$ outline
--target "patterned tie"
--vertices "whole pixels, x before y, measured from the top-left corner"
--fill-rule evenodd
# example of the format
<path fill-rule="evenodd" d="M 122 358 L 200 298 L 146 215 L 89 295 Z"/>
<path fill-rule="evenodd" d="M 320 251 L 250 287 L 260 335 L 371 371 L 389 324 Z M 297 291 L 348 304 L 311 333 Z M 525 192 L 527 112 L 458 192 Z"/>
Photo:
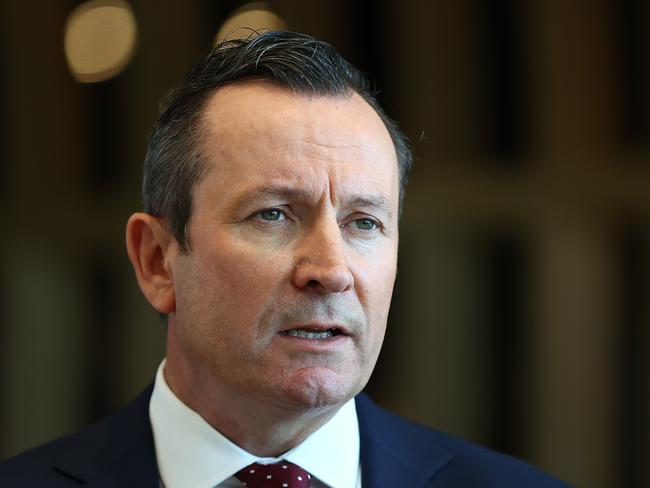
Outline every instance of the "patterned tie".
<path fill-rule="evenodd" d="M 286 461 L 282 461 L 278 463 L 264 465 L 256 463 L 250 465 L 235 474 L 235 477 L 241 481 L 249 488 L 309 488 L 310 484 L 311 476 L 307 471 L 292 463 Z"/>

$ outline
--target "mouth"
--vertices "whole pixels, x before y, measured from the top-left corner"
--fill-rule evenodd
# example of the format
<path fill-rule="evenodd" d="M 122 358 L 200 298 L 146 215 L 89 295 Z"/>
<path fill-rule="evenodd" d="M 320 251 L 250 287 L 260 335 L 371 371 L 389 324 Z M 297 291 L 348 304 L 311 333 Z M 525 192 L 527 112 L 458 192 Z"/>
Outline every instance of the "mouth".
<path fill-rule="evenodd" d="M 344 335 L 348 335 L 341 327 L 333 327 L 325 329 L 323 328 L 302 327 L 300 328 L 295 328 L 282 331 L 279 334 L 283 336 L 295 337 L 299 338 L 317 340 L 322 340 Z"/>

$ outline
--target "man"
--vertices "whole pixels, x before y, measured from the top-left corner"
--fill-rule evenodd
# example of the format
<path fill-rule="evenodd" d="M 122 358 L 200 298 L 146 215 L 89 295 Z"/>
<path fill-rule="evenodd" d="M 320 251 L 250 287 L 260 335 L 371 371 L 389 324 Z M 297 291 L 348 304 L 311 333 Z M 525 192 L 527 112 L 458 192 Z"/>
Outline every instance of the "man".
<path fill-rule="evenodd" d="M 259 487 L 549 487 L 566 486 L 525 464 L 393 416 L 360 394 L 373 369 L 382 344 L 397 266 L 398 221 L 411 159 L 405 139 L 375 101 L 364 76 L 326 44 L 298 33 L 267 33 L 251 39 L 221 44 L 196 66 L 174 92 L 153 131 L 145 163 L 143 191 L 145 212 L 130 216 L 125 243 L 141 289 L 154 308 L 167 317 L 167 352 L 153 386 L 122 411 L 82 432 L 21 455 L 0 468 L 0 486 L 88 486 Z"/>

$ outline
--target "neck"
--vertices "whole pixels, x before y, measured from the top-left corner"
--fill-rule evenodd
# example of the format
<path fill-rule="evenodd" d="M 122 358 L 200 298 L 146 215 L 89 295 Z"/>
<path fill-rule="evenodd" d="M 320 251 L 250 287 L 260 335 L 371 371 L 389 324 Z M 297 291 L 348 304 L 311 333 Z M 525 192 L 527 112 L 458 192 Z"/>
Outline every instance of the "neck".
<path fill-rule="evenodd" d="M 197 413 L 209 424 L 232 442 L 248 452 L 259 457 L 278 457 L 295 447 L 332 418 L 341 405 L 302 409 L 284 405 L 270 404 L 266 399 L 240 393 L 224 385 L 217 386 L 212 382 L 209 374 L 202 375 L 189 371 L 168 355 L 164 373 L 165 379 L 169 387 L 182 402 Z"/>

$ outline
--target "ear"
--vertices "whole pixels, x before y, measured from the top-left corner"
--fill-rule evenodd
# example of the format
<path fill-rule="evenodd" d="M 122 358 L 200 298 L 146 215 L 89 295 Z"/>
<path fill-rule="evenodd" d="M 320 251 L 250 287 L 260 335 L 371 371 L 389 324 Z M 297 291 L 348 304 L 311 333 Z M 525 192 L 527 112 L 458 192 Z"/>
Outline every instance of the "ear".
<path fill-rule="evenodd" d="M 132 264 L 141 290 L 153 307 L 160 313 L 167 314 L 175 310 L 175 293 L 170 261 L 179 250 L 175 239 L 163 221 L 153 216 L 145 213 L 135 213 L 129 218 L 126 228 L 126 244 L 128 255 Z"/>

